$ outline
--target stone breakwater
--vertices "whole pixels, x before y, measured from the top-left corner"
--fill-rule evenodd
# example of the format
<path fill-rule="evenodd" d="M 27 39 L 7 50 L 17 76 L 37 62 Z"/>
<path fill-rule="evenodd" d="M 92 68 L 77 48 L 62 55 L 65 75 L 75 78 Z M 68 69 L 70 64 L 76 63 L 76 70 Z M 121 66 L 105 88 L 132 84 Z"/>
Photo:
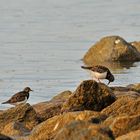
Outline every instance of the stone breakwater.
<path fill-rule="evenodd" d="M 48 140 L 52 139 L 57 140 L 91 140 L 89 139 L 112 140 L 116 139 L 118 140 L 131 139 L 135 140 L 140 138 L 140 84 L 132 84 L 125 87 L 109 87 L 102 83 L 98 83 L 92 80 L 86 80 L 81 83 L 73 93 L 70 91 L 65 91 L 52 98 L 50 101 L 39 103 L 32 106 L 28 103 L 11 108 L 0 113 L 0 133 L 17 140 Z"/>

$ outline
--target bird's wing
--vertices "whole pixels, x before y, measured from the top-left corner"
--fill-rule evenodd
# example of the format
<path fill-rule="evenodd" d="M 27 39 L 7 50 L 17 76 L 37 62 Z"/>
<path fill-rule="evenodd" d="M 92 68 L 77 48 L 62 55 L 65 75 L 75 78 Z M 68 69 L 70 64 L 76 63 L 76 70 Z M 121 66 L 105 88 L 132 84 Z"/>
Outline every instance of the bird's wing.
<path fill-rule="evenodd" d="M 19 102 L 25 100 L 25 96 L 26 97 L 24 93 L 22 92 L 18 92 L 20 93 L 17 93 L 10 98 L 9 101 L 11 103 Z"/>
<path fill-rule="evenodd" d="M 100 66 L 96 65 L 98 66 L 93 66 L 91 70 L 96 72 L 103 73 L 108 71 L 110 70 L 106 67 L 104 66 Z"/>

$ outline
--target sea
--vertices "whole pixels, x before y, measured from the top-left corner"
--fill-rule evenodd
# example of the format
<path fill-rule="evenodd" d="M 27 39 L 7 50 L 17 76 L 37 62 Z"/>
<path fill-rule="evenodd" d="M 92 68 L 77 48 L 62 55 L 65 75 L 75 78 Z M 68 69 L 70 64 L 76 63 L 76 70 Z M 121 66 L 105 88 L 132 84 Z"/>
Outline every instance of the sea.
<path fill-rule="evenodd" d="M 90 79 L 90 75 L 85 71 L 81 69 L 81 65 L 83 65 L 82 58 L 89 48 L 103 37 L 113 35 L 119 35 L 129 42 L 136 41 L 140 41 L 140 0 L 73 0 L 4 0 L 0 0 L 0 110 L 12 107 L 12 105 L 1 104 L 1 102 L 8 100 L 12 95 L 22 90 L 28 86 L 35 91 L 30 93 L 30 97 L 28 101 L 31 105 L 50 100 L 54 96 L 66 90 L 74 91 L 80 83 L 84 80 Z M 136 62 L 128 66 L 111 70 L 115 77 L 115 81 L 109 85 L 111 86 L 125 86 L 131 84 L 140 82 L 140 62 Z M 105 79 L 103 82 L 108 83 Z"/>

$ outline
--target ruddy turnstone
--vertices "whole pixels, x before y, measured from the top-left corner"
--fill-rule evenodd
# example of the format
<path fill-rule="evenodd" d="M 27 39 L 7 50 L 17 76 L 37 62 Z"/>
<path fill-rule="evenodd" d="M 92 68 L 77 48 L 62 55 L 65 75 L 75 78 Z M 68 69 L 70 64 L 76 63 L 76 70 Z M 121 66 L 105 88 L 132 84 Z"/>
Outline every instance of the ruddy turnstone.
<path fill-rule="evenodd" d="M 29 92 L 32 91 L 34 90 L 32 90 L 28 87 L 27 87 L 25 88 L 24 89 L 24 90 L 19 92 L 15 94 L 7 101 L 2 103 L 3 104 L 9 104 L 16 105 L 24 103 L 26 103 L 27 99 L 28 101 L 29 96 Z"/>
<path fill-rule="evenodd" d="M 90 70 L 91 74 L 91 76 L 97 79 L 98 79 L 99 83 L 100 81 L 100 79 L 105 79 L 109 80 L 108 84 L 109 86 L 109 83 L 114 81 L 114 79 L 115 79 L 113 75 L 107 67 L 99 65 L 98 65 L 91 67 L 81 66 L 81 68 L 85 69 Z"/>

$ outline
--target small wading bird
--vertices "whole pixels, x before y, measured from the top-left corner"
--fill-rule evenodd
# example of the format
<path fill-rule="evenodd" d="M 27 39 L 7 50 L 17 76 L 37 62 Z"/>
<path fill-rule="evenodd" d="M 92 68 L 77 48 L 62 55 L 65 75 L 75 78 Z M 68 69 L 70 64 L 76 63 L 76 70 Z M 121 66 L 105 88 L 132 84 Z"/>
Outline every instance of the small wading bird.
<path fill-rule="evenodd" d="M 25 88 L 24 89 L 24 90 L 19 92 L 15 94 L 7 101 L 2 103 L 3 104 L 8 104 L 15 105 L 15 106 L 19 104 L 23 104 L 26 103 L 27 99 L 28 101 L 29 96 L 29 92 L 32 91 L 34 90 L 32 90 L 28 87 L 27 87 Z"/>
<path fill-rule="evenodd" d="M 100 79 L 107 79 L 109 81 L 108 84 L 109 86 L 109 83 L 114 81 L 114 76 L 113 75 L 107 67 L 99 65 L 98 65 L 91 67 L 81 66 L 81 68 L 89 70 L 91 74 L 92 78 L 96 78 L 100 83 Z"/>

